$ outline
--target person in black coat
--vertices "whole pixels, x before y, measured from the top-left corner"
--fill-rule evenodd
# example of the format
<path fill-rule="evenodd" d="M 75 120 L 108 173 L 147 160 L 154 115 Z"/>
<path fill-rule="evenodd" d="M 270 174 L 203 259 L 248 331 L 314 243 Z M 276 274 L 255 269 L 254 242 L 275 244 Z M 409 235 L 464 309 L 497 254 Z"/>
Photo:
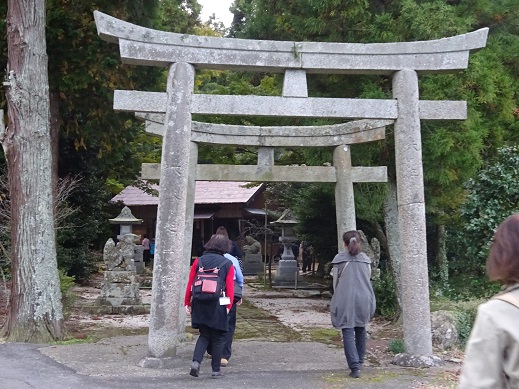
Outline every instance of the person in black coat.
<path fill-rule="evenodd" d="M 234 268 L 232 262 L 223 256 L 230 249 L 230 241 L 225 236 L 214 234 L 204 246 L 206 250 L 202 256 L 194 261 L 190 271 L 188 283 L 186 289 L 184 304 L 187 314 L 191 316 L 192 327 L 198 329 L 200 333 L 195 346 L 190 373 L 193 377 L 198 377 L 201 362 L 210 343 L 212 347 L 212 377 L 217 378 L 224 376 L 220 370 L 224 344 L 225 334 L 228 330 L 228 315 L 233 303 L 234 295 Z M 208 301 L 203 301 L 193 298 L 192 288 L 198 269 L 202 264 L 205 269 L 218 268 L 219 277 L 225 281 L 225 293 L 228 298 L 226 302 L 219 299 Z"/>
<path fill-rule="evenodd" d="M 243 263 L 242 259 L 243 255 L 237 243 L 231 240 L 228 234 L 227 229 L 223 226 L 219 226 L 216 231 L 215 234 L 223 235 L 227 237 L 230 241 L 231 243 L 231 247 L 228 253 L 238 259 L 240 266 L 240 267 L 243 272 Z"/>

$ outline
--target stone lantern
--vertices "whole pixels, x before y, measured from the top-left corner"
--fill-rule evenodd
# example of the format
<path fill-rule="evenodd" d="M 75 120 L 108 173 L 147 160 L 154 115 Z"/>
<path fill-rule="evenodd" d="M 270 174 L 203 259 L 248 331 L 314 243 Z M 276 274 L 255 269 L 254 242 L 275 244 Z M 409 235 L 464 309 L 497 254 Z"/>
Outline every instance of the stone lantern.
<path fill-rule="evenodd" d="M 125 206 L 117 217 L 113 219 L 109 219 L 111 224 L 119 224 L 120 228 L 119 235 L 117 235 L 117 240 L 122 241 L 124 236 L 128 234 L 132 234 L 132 226 L 140 224 L 143 222 L 143 219 L 137 219 L 132 213 L 129 207 Z M 135 266 L 137 274 L 143 274 L 145 265 L 143 261 L 143 247 L 139 244 L 135 244 L 134 261 Z"/>
<path fill-rule="evenodd" d="M 119 234 L 116 239 L 121 240 L 124 235 L 132 233 L 132 226 L 143 223 L 143 219 L 139 219 L 135 218 L 131 211 L 129 207 L 125 206 L 117 217 L 113 219 L 109 219 L 111 224 L 120 224 L 120 230 Z"/>
<path fill-rule="evenodd" d="M 277 267 L 277 271 L 274 280 L 275 283 L 295 283 L 299 274 L 299 270 L 297 262 L 297 258 L 294 257 L 292 250 L 292 245 L 297 239 L 294 231 L 294 227 L 298 222 L 293 216 L 290 210 L 286 209 L 278 220 L 270 223 L 273 225 L 282 227 L 281 228 L 282 233 L 278 240 L 284 245 L 284 250 Z"/>

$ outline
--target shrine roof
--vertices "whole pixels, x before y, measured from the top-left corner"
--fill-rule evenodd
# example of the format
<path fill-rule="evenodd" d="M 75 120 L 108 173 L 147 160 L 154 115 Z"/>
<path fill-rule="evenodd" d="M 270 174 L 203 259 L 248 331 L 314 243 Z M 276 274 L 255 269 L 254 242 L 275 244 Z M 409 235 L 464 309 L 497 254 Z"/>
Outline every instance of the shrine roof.
<path fill-rule="evenodd" d="M 218 204 L 241 203 L 246 203 L 252 199 L 255 194 L 259 191 L 263 184 L 261 184 L 249 187 L 247 182 L 202 181 L 197 181 L 195 192 L 195 204 Z M 126 206 L 147 205 L 158 205 L 159 198 L 148 193 L 139 188 L 132 186 L 128 186 L 122 191 L 110 200 L 114 202 L 122 201 Z M 150 188 L 159 192 L 159 185 L 151 184 Z"/>

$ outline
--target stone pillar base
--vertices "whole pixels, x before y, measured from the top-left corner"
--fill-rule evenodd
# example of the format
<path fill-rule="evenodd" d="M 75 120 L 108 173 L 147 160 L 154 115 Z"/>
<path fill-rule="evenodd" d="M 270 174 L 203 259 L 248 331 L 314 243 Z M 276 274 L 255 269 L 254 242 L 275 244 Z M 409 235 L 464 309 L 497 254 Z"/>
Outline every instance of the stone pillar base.
<path fill-rule="evenodd" d="M 187 372 L 190 363 L 186 362 L 185 358 L 181 358 L 177 356 L 173 357 L 163 357 L 161 358 L 151 357 L 148 356 L 141 359 L 138 363 L 139 366 L 144 368 L 159 369 L 172 369 L 170 368 L 185 366 Z"/>
<path fill-rule="evenodd" d="M 424 368 L 425 367 L 436 367 L 444 365 L 444 361 L 440 357 L 432 355 L 423 355 L 415 354 L 399 353 L 393 358 L 392 363 L 399 366 L 410 367 Z"/>
<path fill-rule="evenodd" d="M 298 265 L 296 260 L 287 260 L 281 259 L 278 263 L 276 274 L 275 279 L 274 277 L 274 282 L 279 283 L 283 283 L 290 282 L 295 283 L 296 278 L 299 274 L 299 270 Z"/>

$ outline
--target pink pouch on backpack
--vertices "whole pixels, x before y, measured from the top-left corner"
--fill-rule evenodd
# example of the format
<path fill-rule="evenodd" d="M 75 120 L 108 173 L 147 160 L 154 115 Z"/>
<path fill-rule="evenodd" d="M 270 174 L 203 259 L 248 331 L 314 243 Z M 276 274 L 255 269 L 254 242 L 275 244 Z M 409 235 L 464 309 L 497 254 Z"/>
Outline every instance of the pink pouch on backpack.
<path fill-rule="evenodd" d="M 207 279 L 203 281 L 202 288 L 202 292 L 205 293 L 215 293 L 216 291 L 217 285 L 217 281 L 211 280 L 207 280 Z"/>

